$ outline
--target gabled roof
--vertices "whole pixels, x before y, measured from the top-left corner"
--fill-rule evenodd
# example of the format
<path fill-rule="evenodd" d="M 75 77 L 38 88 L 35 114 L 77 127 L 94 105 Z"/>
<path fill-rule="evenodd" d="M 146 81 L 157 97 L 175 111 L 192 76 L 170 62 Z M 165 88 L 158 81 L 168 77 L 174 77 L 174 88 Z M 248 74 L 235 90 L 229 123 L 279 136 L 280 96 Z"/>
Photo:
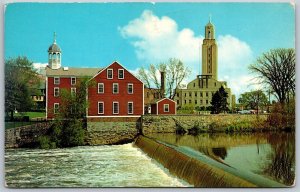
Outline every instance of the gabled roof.
<path fill-rule="evenodd" d="M 98 73 L 102 68 L 73 68 L 71 67 L 66 70 L 62 67 L 58 69 L 52 69 L 47 66 L 46 69 L 46 76 L 80 76 L 82 77 L 87 76 L 91 77 Z"/>
<path fill-rule="evenodd" d="M 114 64 L 118 64 L 119 65 L 134 77 L 143 84 L 145 84 L 133 74 L 128 70 L 121 64 L 117 61 L 112 62 L 110 65 L 109 65 L 106 67 L 101 69 L 98 73 L 93 76 L 90 80 L 93 79 L 104 71 L 112 65 Z"/>
<path fill-rule="evenodd" d="M 163 98 L 161 99 L 157 99 L 152 101 L 151 104 L 156 104 L 162 101 L 167 99 L 168 100 L 173 101 L 171 102 L 177 103 L 173 100 L 168 98 Z"/>

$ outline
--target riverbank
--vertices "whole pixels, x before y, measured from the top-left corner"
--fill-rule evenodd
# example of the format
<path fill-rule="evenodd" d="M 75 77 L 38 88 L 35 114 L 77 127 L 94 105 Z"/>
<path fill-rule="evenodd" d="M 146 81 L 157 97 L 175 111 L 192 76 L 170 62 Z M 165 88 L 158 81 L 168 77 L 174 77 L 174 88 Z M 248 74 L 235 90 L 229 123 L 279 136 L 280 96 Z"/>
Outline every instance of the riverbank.
<path fill-rule="evenodd" d="M 225 114 L 220 114 L 216 115 L 184 115 L 162 116 L 154 116 L 148 115 L 142 116 L 142 132 L 145 136 L 150 133 L 184 133 L 195 134 L 209 132 L 259 132 L 264 131 L 279 130 L 279 128 L 271 127 L 267 122 L 268 116 L 267 114 L 257 115 L 226 114 Z"/>

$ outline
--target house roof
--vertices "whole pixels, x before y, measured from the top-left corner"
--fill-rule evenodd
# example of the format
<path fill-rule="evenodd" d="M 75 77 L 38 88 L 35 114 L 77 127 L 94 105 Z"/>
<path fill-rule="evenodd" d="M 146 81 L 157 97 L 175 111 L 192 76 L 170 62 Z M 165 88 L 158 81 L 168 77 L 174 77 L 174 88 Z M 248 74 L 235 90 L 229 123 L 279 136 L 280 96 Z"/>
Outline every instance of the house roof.
<path fill-rule="evenodd" d="M 177 103 L 173 100 L 168 98 L 163 98 L 161 99 L 155 99 L 150 103 L 152 104 L 156 104 L 166 99 L 171 101 L 175 103 Z"/>
<path fill-rule="evenodd" d="M 46 76 L 80 76 L 84 77 L 85 76 L 89 76 L 91 77 L 95 75 L 100 71 L 103 69 L 101 68 L 76 68 L 68 67 L 70 68 L 62 67 L 58 69 L 52 69 L 48 67 L 46 67 Z"/>

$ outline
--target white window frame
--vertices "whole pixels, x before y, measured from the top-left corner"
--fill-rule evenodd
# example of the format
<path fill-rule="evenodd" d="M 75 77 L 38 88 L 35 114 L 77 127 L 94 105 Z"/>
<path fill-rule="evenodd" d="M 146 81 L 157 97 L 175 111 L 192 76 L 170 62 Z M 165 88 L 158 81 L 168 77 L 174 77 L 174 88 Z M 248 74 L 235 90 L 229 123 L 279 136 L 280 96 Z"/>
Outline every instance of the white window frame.
<path fill-rule="evenodd" d="M 118 69 L 118 79 L 120 79 L 124 79 L 125 73 L 124 74 L 124 69 Z M 123 77 L 121 78 L 120 77 L 119 75 L 120 71 L 123 71 Z"/>
<path fill-rule="evenodd" d="M 76 88 L 75 87 L 71 87 L 71 95 L 74 96 L 76 95 Z"/>
<path fill-rule="evenodd" d="M 119 84 L 117 83 L 113 83 L 112 90 L 113 88 L 112 93 L 114 94 L 118 94 L 119 92 Z M 114 92 L 114 86 L 117 85 L 117 92 Z"/>
<path fill-rule="evenodd" d="M 53 113 L 56 114 L 60 113 L 59 112 L 59 103 L 54 103 Z M 58 108 L 55 107 L 56 105 L 57 107 Z M 56 110 L 57 108 L 57 112 Z"/>
<path fill-rule="evenodd" d="M 113 108 L 113 112 L 112 110 L 113 114 L 119 114 L 119 102 L 113 102 L 113 107 L 112 105 Z M 115 106 L 114 108 L 115 104 L 117 104 L 118 108 L 117 107 L 117 112 L 115 112 Z"/>
<path fill-rule="evenodd" d="M 113 69 L 107 69 L 107 79 L 113 79 Z M 109 78 L 109 71 L 111 71 L 111 78 Z"/>
<path fill-rule="evenodd" d="M 134 90 L 133 92 L 133 83 L 128 83 L 127 86 L 127 92 L 128 94 L 133 94 Z M 131 84 L 132 88 L 132 92 L 130 93 L 129 91 L 129 87 Z"/>
<path fill-rule="evenodd" d="M 133 102 L 128 102 L 127 105 L 127 112 L 128 114 L 134 114 L 134 107 Z M 129 110 L 129 104 L 132 104 L 132 112 L 130 113 Z"/>
<path fill-rule="evenodd" d="M 54 77 L 54 85 L 59 85 L 60 83 L 60 77 Z"/>
<path fill-rule="evenodd" d="M 169 105 L 170 104 L 164 104 L 164 112 L 170 112 Z M 168 110 L 167 111 L 165 110 L 166 108 L 165 109 L 166 105 Z"/>
<path fill-rule="evenodd" d="M 101 101 L 99 102 L 98 103 L 98 114 L 105 114 L 104 113 L 104 103 L 105 102 Z M 101 103 L 102 103 L 103 109 L 102 108 L 103 112 L 101 113 L 100 112 L 99 108 L 100 110 L 99 105 Z"/>
<path fill-rule="evenodd" d="M 104 83 L 98 83 L 98 92 L 97 90 L 98 94 L 100 93 L 104 93 Z M 103 87 L 103 92 L 99 92 L 99 86 L 102 85 Z"/>
<path fill-rule="evenodd" d="M 71 85 L 76 85 L 76 77 L 71 77 Z M 75 82 L 73 84 L 73 79 Z"/>
<path fill-rule="evenodd" d="M 54 97 L 59 97 L 60 93 L 59 87 L 54 87 L 54 93 L 53 92 Z M 55 94 L 56 92 L 55 90 L 59 90 L 57 91 L 57 95 Z"/>

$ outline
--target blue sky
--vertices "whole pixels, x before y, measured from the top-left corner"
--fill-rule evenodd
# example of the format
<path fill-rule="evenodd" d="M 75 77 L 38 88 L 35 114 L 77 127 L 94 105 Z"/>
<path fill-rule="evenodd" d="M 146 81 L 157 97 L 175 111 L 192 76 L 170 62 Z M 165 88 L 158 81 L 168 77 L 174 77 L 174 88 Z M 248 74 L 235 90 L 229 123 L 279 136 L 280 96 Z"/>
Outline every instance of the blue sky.
<path fill-rule="evenodd" d="M 249 86 L 249 82 L 253 77 L 247 69 L 248 65 L 264 52 L 274 48 L 295 48 L 295 16 L 294 7 L 288 3 L 154 3 L 91 3 L 87 4 L 81 3 L 47 3 L 16 3 L 7 5 L 5 13 L 5 59 L 18 56 L 26 56 L 35 63 L 43 64 L 47 63 L 47 50 L 53 41 L 53 32 L 57 32 L 57 42 L 63 51 L 62 58 L 62 65 L 72 67 L 103 67 L 116 60 L 132 71 L 136 71 L 139 67 L 166 61 L 171 57 L 180 58 L 192 71 L 191 76 L 186 79 L 185 83 L 194 78 L 200 71 L 201 56 L 200 51 L 204 33 L 204 28 L 208 21 L 209 15 L 212 14 L 212 21 L 215 26 L 217 43 L 219 48 L 219 80 L 226 80 L 233 93 L 239 94 L 244 91 L 255 89 L 255 86 Z"/>

